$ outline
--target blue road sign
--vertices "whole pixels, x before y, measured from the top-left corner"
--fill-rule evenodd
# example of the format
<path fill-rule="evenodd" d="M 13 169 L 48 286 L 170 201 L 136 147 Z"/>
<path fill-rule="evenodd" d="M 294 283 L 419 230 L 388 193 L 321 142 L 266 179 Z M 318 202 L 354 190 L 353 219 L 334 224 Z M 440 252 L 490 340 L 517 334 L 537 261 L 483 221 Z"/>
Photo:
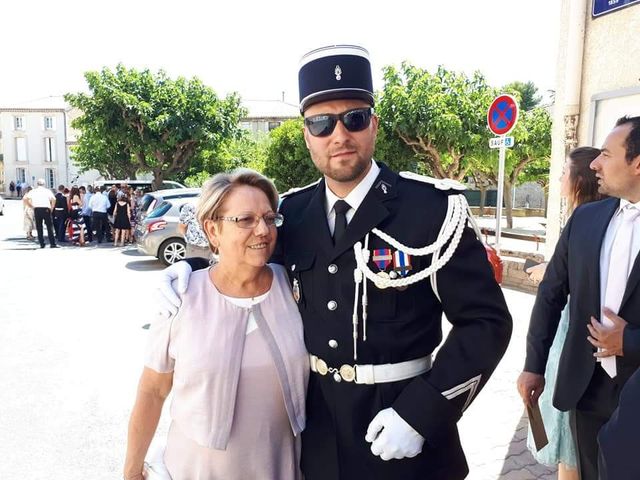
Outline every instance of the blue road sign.
<path fill-rule="evenodd" d="M 592 15 L 595 17 L 606 14 L 625 7 L 629 6 L 633 4 L 640 3 L 640 0 L 593 0 L 593 6 Z"/>

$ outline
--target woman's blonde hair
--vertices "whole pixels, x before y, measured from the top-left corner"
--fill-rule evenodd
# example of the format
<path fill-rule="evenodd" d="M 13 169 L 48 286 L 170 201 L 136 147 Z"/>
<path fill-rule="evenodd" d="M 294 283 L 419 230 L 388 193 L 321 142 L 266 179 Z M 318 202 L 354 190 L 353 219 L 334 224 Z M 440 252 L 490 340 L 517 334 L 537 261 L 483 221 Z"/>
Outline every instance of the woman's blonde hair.
<path fill-rule="evenodd" d="M 196 211 L 196 216 L 198 221 L 203 229 L 205 220 L 216 218 L 219 214 L 222 207 L 226 199 L 233 189 L 239 186 L 248 186 L 256 188 L 265 193 L 273 211 L 276 212 L 278 207 L 279 197 L 275 186 L 271 180 L 259 173 L 253 170 L 245 168 L 239 168 L 227 173 L 219 173 L 210 178 L 203 184 L 201 194 Z M 216 249 L 210 244 L 211 249 L 216 253 Z"/>

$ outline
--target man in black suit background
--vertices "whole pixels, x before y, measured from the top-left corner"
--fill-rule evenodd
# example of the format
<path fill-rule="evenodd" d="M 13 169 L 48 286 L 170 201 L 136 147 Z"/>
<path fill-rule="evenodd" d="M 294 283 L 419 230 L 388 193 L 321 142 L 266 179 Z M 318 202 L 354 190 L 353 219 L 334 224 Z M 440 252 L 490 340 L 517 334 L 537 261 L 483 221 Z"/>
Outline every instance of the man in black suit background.
<path fill-rule="evenodd" d="M 527 352 L 524 370 L 518 380 L 518 389 L 526 405 L 534 404 L 544 389 L 544 373 L 550 347 L 554 338 L 562 310 L 569 299 L 570 323 L 559 366 L 553 405 L 563 411 L 571 410 L 581 480 L 598 480 L 598 433 L 617 406 L 621 388 L 640 364 L 640 296 L 638 292 L 640 277 L 640 264 L 637 260 L 640 243 L 640 117 L 622 117 L 605 140 L 601 154 L 590 164 L 599 180 L 599 192 L 614 197 L 578 207 L 564 229 L 540 287 L 532 313 L 527 339 Z"/>
<path fill-rule="evenodd" d="M 640 450 L 640 395 L 640 368 L 628 380 L 621 392 L 619 405 L 607 423 L 602 427 L 598 436 L 598 442 L 600 449 L 600 472 L 601 480 L 640 480 L 640 462 L 637 457 Z"/>

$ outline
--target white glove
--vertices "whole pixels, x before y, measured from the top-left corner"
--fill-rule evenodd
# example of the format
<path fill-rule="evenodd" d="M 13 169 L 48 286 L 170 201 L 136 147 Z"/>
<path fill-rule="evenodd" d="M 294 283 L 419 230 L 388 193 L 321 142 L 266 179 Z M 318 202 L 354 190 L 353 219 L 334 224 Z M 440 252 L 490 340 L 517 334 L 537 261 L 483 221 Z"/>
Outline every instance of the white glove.
<path fill-rule="evenodd" d="M 375 455 L 386 461 L 393 459 L 411 458 L 421 453 L 425 440 L 420 434 L 416 431 L 392 408 L 387 408 L 379 412 L 374 418 L 369 425 L 365 438 L 366 442 L 373 442 L 371 446 L 371 452 Z"/>
<path fill-rule="evenodd" d="M 192 270 L 191 266 L 186 261 L 179 261 L 166 268 L 160 273 L 159 282 L 155 292 L 158 314 L 165 316 L 170 316 L 176 314 L 182 301 L 176 293 L 184 294 L 186 292 Z M 172 282 L 177 279 L 176 291 L 175 291 Z"/>

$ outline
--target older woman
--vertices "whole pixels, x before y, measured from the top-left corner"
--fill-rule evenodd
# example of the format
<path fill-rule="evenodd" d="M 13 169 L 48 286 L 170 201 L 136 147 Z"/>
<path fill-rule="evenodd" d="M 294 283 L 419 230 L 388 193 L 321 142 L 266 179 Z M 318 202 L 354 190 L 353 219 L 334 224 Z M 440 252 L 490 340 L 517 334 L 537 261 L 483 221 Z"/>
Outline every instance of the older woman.
<path fill-rule="evenodd" d="M 163 463 L 173 479 L 267 479 L 299 479 L 299 434 L 305 426 L 304 402 L 309 365 L 303 341 L 301 320 L 282 266 L 267 264 L 276 244 L 277 229 L 284 219 L 277 211 L 278 196 L 274 186 L 268 179 L 251 170 L 240 170 L 227 174 L 218 174 L 204 184 L 197 216 L 219 261 L 211 267 L 193 274 L 178 313 L 168 318 L 159 318 L 152 324 L 144 368 L 130 421 L 124 479 L 142 480 L 144 459 L 157 425 L 164 400 L 172 389 L 171 421 Z"/>

